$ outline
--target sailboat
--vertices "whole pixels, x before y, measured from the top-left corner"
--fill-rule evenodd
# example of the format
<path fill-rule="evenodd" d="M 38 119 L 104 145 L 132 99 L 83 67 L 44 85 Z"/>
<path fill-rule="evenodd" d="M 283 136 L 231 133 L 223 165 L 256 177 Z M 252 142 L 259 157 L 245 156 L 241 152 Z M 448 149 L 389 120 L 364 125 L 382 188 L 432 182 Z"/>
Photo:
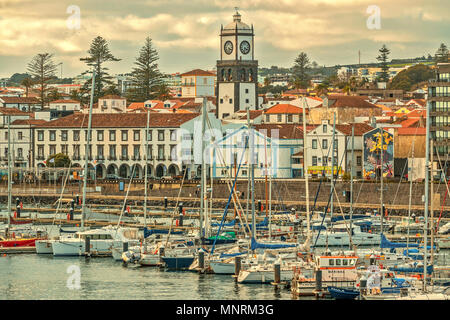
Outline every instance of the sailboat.
<path fill-rule="evenodd" d="M 8 116 L 8 196 L 7 219 L 8 223 L 7 228 L 5 231 L 5 237 L 0 236 L 0 247 L 6 248 L 23 247 L 35 247 L 35 240 L 45 239 L 41 237 L 25 237 L 25 234 L 22 234 L 22 237 L 16 237 L 15 229 L 11 230 L 11 224 L 20 224 L 20 221 L 15 221 L 11 216 L 11 209 L 12 187 L 12 174 L 11 151 L 11 138 L 10 130 L 11 116 Z"/>

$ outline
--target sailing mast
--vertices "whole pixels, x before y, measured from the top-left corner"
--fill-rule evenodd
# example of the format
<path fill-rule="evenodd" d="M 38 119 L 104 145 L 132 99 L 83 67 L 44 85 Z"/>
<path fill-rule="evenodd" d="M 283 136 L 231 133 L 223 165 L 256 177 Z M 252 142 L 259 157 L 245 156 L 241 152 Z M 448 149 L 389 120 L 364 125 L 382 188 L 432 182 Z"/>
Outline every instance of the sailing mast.
<path fill-rule="evenodd" d="M 87 137 L 85 153 L 85 166 L 84 170 L 83 189 L 82 203 L 81 226 L 81 231 L 84 231 L 85 206 L 86 202 L 86 193 L 88 173 L 88 163 L 89 147 L 91 136 L 92 114 L 93 101 L 94 97 L 95 74 L 95 68 L 93 71 L 92 80 L 92 84 L 90 102 L 89 112 Z"/>
<path fill-rule="evenodd" d="M 10 134 L 10 130 L 11 116 L 8 116 L 8 167 L 8 211 L 7 209 L 8 215 L 8 234 L 6 234 L 6 237 L 9 238 L 9 234 L 11 221 L 11 216 L 10 218 L 11 212 L 11 203 L 12 191 L 11 184 L 12 176 L 11 178 L 12 173 L 11 158 L 11 149 Z"/>
<path fill-rule="evenodd" d="M 251 232 L 252 234 L 252 238 L 256 239 L 255 211 L 254 184 L 254 163 L 253 165 L 254 159 L 254 137 L 253 132 L 251 129 L 250 120 L 250 116 L 249 107 L 247 107 L 247 122 L 250 142 L 249 155 L 249 163 L 251 167 L 250 173 L 251 175 L 251 196 L 252 224 L 252 228 Z"/>
<path fill-rule="evenodd" d="M 351 162 L 351 178 L 350 176 L 351 181 L 350 188 L 350 241 L 349 246 L 351 246 L 352 242 L 353 229 L 352 229 L 353 209 L 353 180 L 354 174 L 353 176 L 354 168 L 354 123 L 352 126 L 352 143 Z"/>
<path fill-rule="evenodd" d="M 415 140 L 413 140 L 412 149 L 412 157 L 410 170 L 408 176 L 408 177 L 410 180 L 409 199 L 408 211 L 407 232 L 407 239 L 406 247 L 408 253 L 409 251 L 409 247 L 410 227 L 410 221 L 411 211 L 412 191 L 413 174 L 414 166 L 414 144 Z"/>
<path fill-rule="evenodd" d="M 306 112 L 305 110 L 307 106 L 307 102 L 306 97 L 303 97 L 303 106 L 302 110 L 303 114 L 303 168 L 304 166 L 303 172 L 305 179 L 306 204 L 306 208 L 307 228 L 307 237 L 306 244 L 309 245 L 310 237 L 311 237 L 310 220 L 309 196 L 309 183 L 306 164 L 307 154 L 306 137 L 307 133 L 306 128 Z"/>
<path fill-rule="evenodd" d="M 145 153 L 146 153 L 145 158 L 145 187 L 144 208 L 144 228 L 148 227 L 147 226 L 147 220 L 146 222 L 147 214 L 147 200 L 148 192 L 147 188 L 148 180 L 147 182 L 148 176 L 148 154 L 149 154 L 148 150 L 149 148 L 148 143 L 149 127 L 150 115 L 150 111 L 151 110 L 147 109 L 147 119 L 145 135 L 145 140 L 146 144 Z"/>
<path fill-rule="evenodd" d="M 426 158 L 425 163 L 425 198 L 424 217 L 425 221 L 424 222 L 424 255 L 423 262 L 424 266 L 423 283 L 423 291 L 426 291 L 427 263 L 427 231 L 428 233 L 427 227 L 428 223 L 429 189 L 429 175 L 430 165 L 429 161 L 430 147 L 429 143 L 430 141 L 430 117 L 429 113 L 430 107 L 429 104 L 426 109 L 426 149 L 425 154 Z"/>
<path fill-rule="evenodd" d="M 200 238 L 203 243 L 204 232 L 203 229 L 203 218 L 205 207 L 205 198 L 206 172 L 204 157 L 204 153 L 205 145 L 204 136 L 206 124 L 206 98 L 203 98 L 202 113 L 202 123 L 201 146 L 201 192 L 200 196 L 201 198 L 200 205 L 201 205 L 199 217 L 200 227 L 199 225 Z"/>
<path fill-rule="evenodd" d="M 383 158 L 384 152 L 383 153 L 384 145 L 383 147 L 384 140 L 384 136 L 383 127 L 380 127 L 381 151 L 380 149 L 380 178 L 381 182 L 380 195 L 380 207 L 381 205 L 380 212 L 380 234 L 383 234 L 383 217 L 384 213 L 383 196 L 383 187 L 384 187 L 383 183 L 384 181 L 383 170 L 384 156 Z M 383 249 L 381 246 L 381 253 L 383 253 Z"/>

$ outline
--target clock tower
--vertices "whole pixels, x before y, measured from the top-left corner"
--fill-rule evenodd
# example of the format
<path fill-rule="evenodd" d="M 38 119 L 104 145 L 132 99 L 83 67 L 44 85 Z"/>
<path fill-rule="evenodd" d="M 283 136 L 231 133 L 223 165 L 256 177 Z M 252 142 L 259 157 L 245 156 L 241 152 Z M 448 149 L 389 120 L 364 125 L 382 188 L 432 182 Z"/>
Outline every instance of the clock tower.
<path fill-rule="evenodd" d="M 220 40 L 220 60 L 217 61 L 217 105 L 217 118 L 222 119 L 248 107 L 252 110 L 258 109 L 257 82 L 258 61 L 254 59 L 254 35 L 253 26 L 250 27 L 241 21 L 241 16 L 237 11 L 233 17 L 233 21 L 224 27 L 221 27 Z"/>

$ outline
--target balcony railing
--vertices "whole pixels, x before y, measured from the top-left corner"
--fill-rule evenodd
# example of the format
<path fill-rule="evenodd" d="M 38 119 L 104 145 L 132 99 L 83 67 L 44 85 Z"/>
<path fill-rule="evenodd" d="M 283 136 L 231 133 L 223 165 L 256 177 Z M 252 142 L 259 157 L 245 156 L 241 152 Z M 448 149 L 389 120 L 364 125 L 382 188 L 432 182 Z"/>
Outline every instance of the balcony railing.
<path fill-rule="evenodd" d="M 45 157 L 42 155 L 38 155 L 36 158 L 36 160 L 45 160 Z M 7 155 L 6 158 L 7 160 Z"/>
<path fill-rule="evenodd" d="M 165 159 L 165 156 L 159 156 L 158 155 L 157 160 L 162 161 L 166 160 Z"/>
<path fill-rule="evenodd" d="M 112 161 L 117 160 L 117 157 L 114 155 L 110 155 L 109 157 L 108 155 L 108 160 L 114 160 Z"/>
<path fill-rule="evenodd" d="M 105 157 L 102 155 L 98 155 L 97 157 L 96 155 L 96 160 L 101 160 L 99 161 L 104 160 L 105 160 Z"/>
<path fill-rule="evenodd" d="M 121 155 L 120 160 L 129 160 L 129 159 L 128 155 Z"/>

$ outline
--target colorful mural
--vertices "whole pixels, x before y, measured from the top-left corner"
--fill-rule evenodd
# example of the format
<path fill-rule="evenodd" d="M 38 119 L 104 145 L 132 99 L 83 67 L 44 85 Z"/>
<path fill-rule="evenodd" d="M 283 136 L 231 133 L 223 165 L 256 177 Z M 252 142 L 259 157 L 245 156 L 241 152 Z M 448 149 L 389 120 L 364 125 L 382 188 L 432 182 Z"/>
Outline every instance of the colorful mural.
<path fill-rule="evenodd" d="M 393 135 L 388 132 L 378 128 L 363 134 L 363 161 L 364 165 L 363 170 L 363 175 L 365 179 L 374 179 L 380 174 L 381 154 L 381 147 L 382 143 L 381 136 L 381 132 L 383 132 L 383 177 L 393 177 L 394 173 L 394 146 Z"/>

